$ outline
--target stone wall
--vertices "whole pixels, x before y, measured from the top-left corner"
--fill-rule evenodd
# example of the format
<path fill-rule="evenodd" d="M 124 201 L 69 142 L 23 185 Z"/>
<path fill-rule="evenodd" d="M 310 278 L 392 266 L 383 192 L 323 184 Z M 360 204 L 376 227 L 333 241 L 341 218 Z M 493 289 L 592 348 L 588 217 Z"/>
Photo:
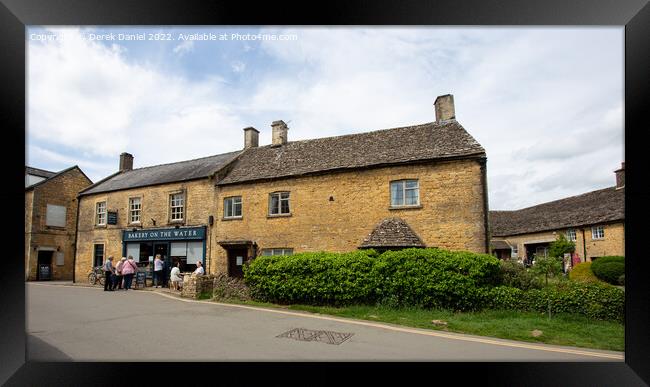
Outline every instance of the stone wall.
<path fill-rule="evenodd" d="M 55 250 L 52 260 L 52 280 L 72 280 L 74 253 L 74 241 L 76 229 L 77 193 L 92 183 L 77 167 L 66 172 L 54 177 L 26 192 L 25 203 L 26 212 L 25 217 L 25 256 L 26 278 L 31 281 L 37 279 L 38 250 Z M 46 225 L 46 212 L 48 204 L 66 206 L 66 222 L 65 227 L 55 227 Z M 56 263 L 56 252 L 63 252 L 64 264 L 60 266 Z"/>
<path fill-rule="evenodd" d="M 418 234 L 427 246 L 484 253 L 486 239 L 484 221 L 483 192 L 480 164 L 475 159 L 414 165 L 386 167 L 278 180 L 266 182 L 232 185 L 219 187 L 219 197 L 242 196 L 242 219 L 223 220 L 223 198 L 218 201 L 216 236 L 215 241 L 232 240 L 250 240 L 257 244 L 258 250 L 266 248 L 292 248 L 296 252 L 324 250 L 338 252 L 355 250 L 380 221 L 388 217 L 401 217 Z M 390 209 L 390 181 L 401 179 L 419 179 L 420 207 L 411 209 Z M 269 193 L 276 191 L 290 191 L 291 216 L 275 217 L 268 216 Z M 211 272 L 227 273 L 227 252 L 222 246 L 215 246 Z"/>
<path fill-rule="evenodd" d="M 207 225 L 209 215 L 213 215 L 216 201 L 216 192 L 213 182 L 206 179 L 137 188 L 126 190 L 89 195 L 80 197 L 79 225 L 77 245 L 76 274 L 76 281 L 83 281 L 87 273 L 92 269 L 95 244 L 104 244 L 105 257 L 110 255 L 117 257 L 122 257 L 122 231 L 126 229 L 141 228 L 145 229 L 171 227 L 178 225 L 186 227 Z M 185 208 L 184 221 L 180 223 L 170 221 L 170 194 L 185 191 Z M 107 211 L 117 211 L 118 216 L 116 225 L 97 226 L 95 218 L 96 202 L 107 201 Z M 134 197 L 141 197 L 141 223 L 129 223 L 129 199 Z M 206 243 L 206 257 L 210 256 L 210 243 Z M 211 229 L 208 227 L 208 236 Z M 156 221 L 154 226 L 152 219 Z"/>
<path fill-rule="evenodd" d="M 197 276 L 185 275 L 183 281 L 183 287 L 181 292 L 181 296 L 184 297 L 197 299 L 201 293 L 209 293 L 211 297 L 212 295 L 214 285 L 215 275 L 207 275 Z"/>

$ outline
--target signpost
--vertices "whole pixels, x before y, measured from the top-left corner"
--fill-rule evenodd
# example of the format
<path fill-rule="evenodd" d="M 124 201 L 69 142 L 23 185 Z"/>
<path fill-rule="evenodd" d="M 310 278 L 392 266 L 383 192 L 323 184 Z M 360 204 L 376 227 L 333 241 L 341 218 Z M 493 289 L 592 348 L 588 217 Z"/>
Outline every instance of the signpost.
<path fill-rule="evenodd" d="M 107 224 L 112 225 L 116 225 L 117 223 L 117 212 L 107 212 Z"/>
<path fill-rule="evenodd" d="M 136 288 L 140 288 L 140 287 L 144 288 L 146 285 L 146 272 L 142 271 L 138 271 L 136 274 Z"/>

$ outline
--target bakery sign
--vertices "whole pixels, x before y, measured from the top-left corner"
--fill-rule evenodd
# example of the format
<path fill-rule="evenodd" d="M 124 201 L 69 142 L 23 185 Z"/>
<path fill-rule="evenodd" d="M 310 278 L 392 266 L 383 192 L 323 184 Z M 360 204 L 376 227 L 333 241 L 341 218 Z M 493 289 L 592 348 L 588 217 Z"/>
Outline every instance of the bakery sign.
<path fill-rule="evenodd" d="M 201 227 L 181 228 L 170 228 L 146 230 L 141 229 L 133 231 L 131 230 L 123 230 L 123 242 L 134 241 L 170 240 L 200 240 L 205 239 L 205 226 Z"/>

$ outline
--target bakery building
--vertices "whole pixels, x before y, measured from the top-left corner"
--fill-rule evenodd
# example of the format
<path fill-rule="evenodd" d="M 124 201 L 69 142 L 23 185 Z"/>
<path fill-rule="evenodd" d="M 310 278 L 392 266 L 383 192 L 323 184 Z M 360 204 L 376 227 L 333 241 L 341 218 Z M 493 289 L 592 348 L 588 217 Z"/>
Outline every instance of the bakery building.
<path fill-rule="evenodd" d="M 77 202 L 76 196 L 79 191 L 89 186 L 92 182 L 77 165 L 58 172 L 54 172 L 25 166 L 25 279 L 30 281 L 39 280 L 71 280 L 73 273 L 73 264 L 75 253 L 75 245 Z"/>
<path fill-rule="evenodd" d="M 434 102 L 435 122 L 333 137 L 289 142 L 289 128 L 283 120 L 272 122 L 272 144 L 260 146 L 258 129 L 244 128 L 244 148 L 238 151 L 190 161 L 133 169 L 133 158 L 128 153 L 121 156 L 120 171 L 80 193 L 80 204 L 76 272 L 84 273 L 107 256 L 134 255 L 145 267 L 152 255 L 161 254 L 170 262 L 178 260 L 189 266 L 198 259 L 204 260 L 206 272 L 241 276 L 243 265 L 260 255 L 284 255 L 308 251 L 349 251 L 361 248 L 384 250 L 412 247 L 436 247 L 485 253 L 489 251 L 486 173 L 486 153 L 479 143 L 456 121 L 453 96 L 444 94 Z"/>
<path fill-rule="evenodd" d="M 516 258 L 527 264 L 531 264 L 535 256 L 547 256 L 550 243 L 556 240 L 559 234 L 563 234 L 577 246 L 571 264 L 595 260 L 599 257 L 615 255 L 625 256 L 625 170 L 623 162 L 621 168 L 615 171 L 617 184 L 614 186 L 514 211 L 490 211 L 491 238 L 491 252 L 499 258 Z"/>

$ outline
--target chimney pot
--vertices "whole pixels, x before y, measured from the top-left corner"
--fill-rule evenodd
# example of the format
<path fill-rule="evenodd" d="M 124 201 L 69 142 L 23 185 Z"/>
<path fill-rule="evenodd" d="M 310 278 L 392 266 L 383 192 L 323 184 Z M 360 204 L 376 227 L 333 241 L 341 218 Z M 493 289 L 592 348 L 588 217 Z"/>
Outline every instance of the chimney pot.
<path fill-rule="evenodd" d="M 282 119 L 277 121 L 273 121 L 271 125 L 272 127 L 272 146 L 279 146 L 287 144 L 288 128 L 286 124 Z"/>
<path fill-rule="evenodd" d="M 621 168 L 615 171 L 616 177 L 616 189 L 624 188 L 625 186 L 625 164 L 623 161 L 621 164 Z"/>
<path fill-rule="evenodd" d="M 244 149 L 255 147 L 259 147 L 259 131 L 256 129 L 252 127 L 248 127 L 243 129 L 244 131 Z"/>
<path fill-rule="evenodd" d="M 454 100 L 453 95 L 449 94 L 445 94 L 437 97 L 434 103 L 435 112 L 436 118 L 436 122 L 440 122 L 448 120 L 455 119 L 455 111 Z"/>
<path fill-rule="evenodd" d="M 124 152 L 120 155 L 119 170 L 120 172 L 125 171 L 129 171 L 133 169 L 133 157 L 130 153 Z"/>

